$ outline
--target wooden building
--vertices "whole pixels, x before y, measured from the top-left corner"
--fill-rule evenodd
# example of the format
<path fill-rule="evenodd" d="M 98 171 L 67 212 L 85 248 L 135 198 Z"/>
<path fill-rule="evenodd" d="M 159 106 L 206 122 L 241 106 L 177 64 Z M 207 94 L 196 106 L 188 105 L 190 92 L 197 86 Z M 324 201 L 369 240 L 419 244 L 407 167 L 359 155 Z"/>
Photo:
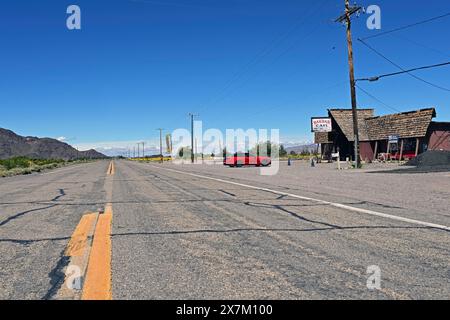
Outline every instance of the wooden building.
<path fill-rule="evenodd" d="M 360 140 L 360 150 L 361 160 L 369 161 L 377 158 L 381 155 L 385 158 L 388 154 L 391 159 L 399 159 L 412 158 L 427 150 L 443 150 L 450 151 L 450 122 L 433 122 L 432 119 L 437 116 L 434 108 L 419 110 L 381 116 L 374 116 L 374 109 L 358 109 L 358 124 Z M 332 153 L 339 152 L 342 159 L 353 159 L 353 147 L 354 143 L 352 109 L 328 109 L 328 115 L 332 120 L 333 131 L 326 133 L 315 133 L 315 143 L 321 144 L 322 157 L 330 158 Z"/>

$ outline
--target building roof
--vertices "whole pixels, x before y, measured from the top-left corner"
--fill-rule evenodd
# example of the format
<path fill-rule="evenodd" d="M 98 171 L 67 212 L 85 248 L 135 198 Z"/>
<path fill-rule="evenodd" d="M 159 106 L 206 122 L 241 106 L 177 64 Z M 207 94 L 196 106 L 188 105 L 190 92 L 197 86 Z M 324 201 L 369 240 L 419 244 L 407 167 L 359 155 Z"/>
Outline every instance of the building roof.
<path fill-rule="evenodd" d="M 366 131 L 370 140 L 387 140 L 389 135 L 397 135 L 401 138 L 405 138 L 422 137 L 426 136 L 428 128 L 432 120 L 432 118 L 436 116 L 436 112 L 434 108 L 428 108 L 415 111 L 386 115 L 384 116 L 372 117 L 365 120 L 366 126 Z"/>
<path fill-rule="evenodd" d="M 354 141 L 352 109 L 328 109 L 329 113 L 331 117 L 335 120 L 338 125 L 348 141 Z M 365 119 L 370 118 L 374 116 L 374 109 L 357 109 L 358 122 L 359 138 L 360 141 L 365 141 L 369 140 L 366 123 Z"/>

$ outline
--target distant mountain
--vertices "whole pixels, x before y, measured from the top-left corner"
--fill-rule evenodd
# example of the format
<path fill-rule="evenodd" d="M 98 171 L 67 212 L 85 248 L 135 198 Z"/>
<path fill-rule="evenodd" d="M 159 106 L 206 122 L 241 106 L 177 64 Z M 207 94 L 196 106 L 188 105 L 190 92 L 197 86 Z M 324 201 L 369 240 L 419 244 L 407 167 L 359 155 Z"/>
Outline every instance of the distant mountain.
<path fill-rule="evenodd" d="M 95 159 L 106 158 L 106 156 L 94 150 L 82 151 L 78 151 L 74 148 L 66 143 L 50 138 L 25 137 L 17 135 L 13 131 L 0 128 L 0 159 L 5 159 L 13 157 L 22 156 L 39 159 L 56 159 L 71 160 L 83 158 Z"/>
<path fill-rule="evenodd" d="M 130 149 L 125 147 L 107 147 L 109 148 L 101 147 L 96 147 L 97 150 L 102 153 L 110 157 L 121 156 L 127 157 L 129 153 Z M 145 156 L 159 155 L 160 151 L 159 147 L 155 148 L 151 146 L 147 147 L 147 144 L 145 147 Z M 131 156 L 133 156 L 133 150 L 131 150 Z M 142 153 L 142 150 L 139 151 Z"/>
<path fill-rule="evenodd" d="M 317 144 L 305 144 L 307 145 L 302 145 L 285 147 L 285 149 L 289 155 L 293 150 L 296 154 L 301 154 L 302 152 L 313 153 L 317 152 Z"/>

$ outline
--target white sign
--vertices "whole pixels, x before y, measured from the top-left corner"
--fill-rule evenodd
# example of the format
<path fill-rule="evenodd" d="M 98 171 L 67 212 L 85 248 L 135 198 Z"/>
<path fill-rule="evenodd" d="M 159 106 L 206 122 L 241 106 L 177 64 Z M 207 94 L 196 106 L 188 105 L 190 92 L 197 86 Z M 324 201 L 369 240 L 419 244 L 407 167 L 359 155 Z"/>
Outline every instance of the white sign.
<path fill-rule="evenodd" d="M 398 135 L 389 135 L 388 138 L 389 143 L 398 143 L 399 137 Z"/>
<path fill-rule="evenodd" d="M 311 121 L 311 131 L 314 132 L 331 132 L 332 130 L 332 123 L 331 118 L 312 118 Z"/>

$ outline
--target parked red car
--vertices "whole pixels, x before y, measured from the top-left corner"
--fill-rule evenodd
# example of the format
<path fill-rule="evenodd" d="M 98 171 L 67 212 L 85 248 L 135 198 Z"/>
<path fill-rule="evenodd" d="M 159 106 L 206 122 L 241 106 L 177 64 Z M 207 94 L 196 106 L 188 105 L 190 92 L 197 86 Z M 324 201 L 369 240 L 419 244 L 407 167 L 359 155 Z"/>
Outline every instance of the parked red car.
<path fill-rule="evenodd" d="M 266 156 L 260 156 L 240 155 L 236 155 L 224 158 L 224 165 L 227 165 L 231 167 L 239 167 L 248 165 L 263 166 L 270 166 L 271 164 L 271 158 Z"/>

